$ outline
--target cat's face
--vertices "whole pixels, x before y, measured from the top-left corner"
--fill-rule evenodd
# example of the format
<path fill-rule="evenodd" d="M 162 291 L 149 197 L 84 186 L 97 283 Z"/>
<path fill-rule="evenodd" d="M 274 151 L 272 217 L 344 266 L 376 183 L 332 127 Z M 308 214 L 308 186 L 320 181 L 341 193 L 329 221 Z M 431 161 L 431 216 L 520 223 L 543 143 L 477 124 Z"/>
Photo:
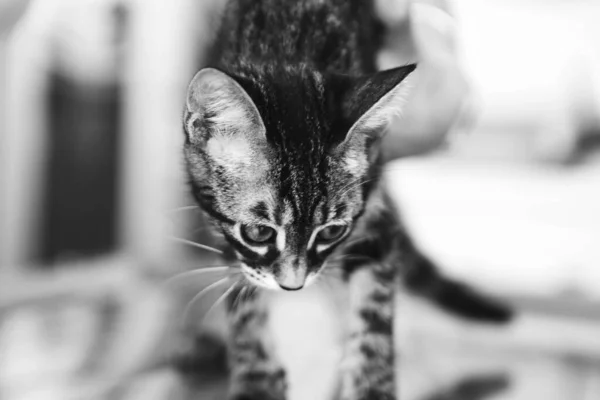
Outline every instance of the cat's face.
<path fill-rule="evenodd" d="M 193 191 L 202 208 L 213 217 L 240 260 L 242 272 L 250 283 L 273 289 L 297 290 L 311 283 L 321 271 L 329 255 L 347 238 L 363 211 L 366 198 L 375 178 L 374 169 L 377 156 L 377 142 L 390 116 L 396 113 L 403 86 L 400 82 L 415 68 L 411 66 L 376 74 L 372 77 L 355 79 L 344 76 L 324 76 L 308 69 L 250 72 L 233 77 L 214 69 L 206 69 L 199 72 L 190 85 L 185 120 L 186 139 L 185 154 Z"/>

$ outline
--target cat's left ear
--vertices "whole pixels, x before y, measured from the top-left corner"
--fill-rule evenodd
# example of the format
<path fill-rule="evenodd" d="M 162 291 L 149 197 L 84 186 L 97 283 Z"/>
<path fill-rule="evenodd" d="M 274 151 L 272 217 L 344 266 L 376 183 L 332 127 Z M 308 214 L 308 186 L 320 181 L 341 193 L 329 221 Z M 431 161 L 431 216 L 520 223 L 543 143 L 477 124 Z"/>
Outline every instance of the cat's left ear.
<path fill-rule="evenodd" d="M 236 138 L 249 144 L 254 144 L 265 141 L 265 128 L 255 104 L 247 93 L 234 78 L 214 68 L 204 68 L 195 75 L 188 88 L 184 126 L 188 140 L 194 144 L 203 145 L 211 139 Z"/>
<path fill-rule="evenodd" d="M 352 124 L 343 142 L 347 142 L 359 135 L 374 139 L 381 137 L 385 132 L 393 117 L 401 113 L 404 104 L 410 87 L 410 80 L 406 77 L 417 68 L 415 64 L 408 65 L 378 72 L 370 76 L 352 80 L 343 100 L 344 113 L 348 121 Z"/>

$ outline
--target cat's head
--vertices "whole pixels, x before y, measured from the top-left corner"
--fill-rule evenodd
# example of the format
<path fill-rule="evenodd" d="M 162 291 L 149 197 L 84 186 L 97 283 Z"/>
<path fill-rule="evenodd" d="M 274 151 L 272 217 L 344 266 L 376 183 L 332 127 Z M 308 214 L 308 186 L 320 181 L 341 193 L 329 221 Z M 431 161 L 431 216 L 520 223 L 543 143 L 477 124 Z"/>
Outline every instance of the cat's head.
<path fill-rule="evenodd" d="M 210 68 L 202 69 L 193 79 L 188 90 L 184 126 L 186 135 L 185 156 L 193 193 L 204 210 L 212 216 L 240 260 L 245 277 L 256 285 L 273 289 L 297 290 L 313 281 L 334 249 L 347 238 L 364 209 L 366 200 L 377 176 L 375 169 L 379 151 L 379 141 L 391 117 L 398 113 L 405 96 L 405 77 L 416 67 L 412 65 L 361 77 L 319 73 L 306 67 L 279 69 L 248 70 L 234 75 Z"/>

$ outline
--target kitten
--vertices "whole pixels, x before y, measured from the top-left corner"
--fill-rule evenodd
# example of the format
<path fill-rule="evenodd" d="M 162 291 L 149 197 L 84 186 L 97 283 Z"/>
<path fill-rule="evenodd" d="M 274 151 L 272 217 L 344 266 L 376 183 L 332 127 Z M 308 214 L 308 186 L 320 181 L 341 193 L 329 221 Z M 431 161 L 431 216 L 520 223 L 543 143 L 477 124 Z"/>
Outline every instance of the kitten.
<path fill-rule="evenodd" d="M 344 368 L 341 372 L 341 399 L 370 400 L 395 398 L 393 335 L 392 330 L 394 296 L 401 279 L 409 289 L 428 298 L 449 312 L 480 321 L 505 322 L 510 318 L 510 311 L 460 284 L 442 277 L 429 259 L 417 250 L 405 229 L 381 179 L 380 142 L 390 119 L 400 111 L 414 64 L 376 72 L 375 56 L 384 32 L 374 16 L 372 2 L 363 0 L 232 0 L 227 4 L 208 67 L 198 72 L 189 85 L 184 121 L 185 139 L 184 152 L 193 195 L 227 242 L 225 250 L 231 259 L 239 261 L 243 279 L 232 286 L 229 305 L 231 339 L 229 344 L 232 399 L 286 399 L 286 374 L 277 361 L 266 338 L 267 309 L 263 300 L 264 290 L 300 290 L 314 283 L 321 274 L 336 270 L 349 291 L 349 316 Z"/>

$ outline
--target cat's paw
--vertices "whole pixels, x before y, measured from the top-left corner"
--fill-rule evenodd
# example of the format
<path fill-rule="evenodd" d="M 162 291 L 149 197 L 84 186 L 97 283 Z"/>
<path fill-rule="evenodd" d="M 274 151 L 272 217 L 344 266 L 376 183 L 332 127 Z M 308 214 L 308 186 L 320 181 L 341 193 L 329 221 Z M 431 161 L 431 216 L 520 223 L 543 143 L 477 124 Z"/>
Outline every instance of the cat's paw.
<path fill-rule="evenodd" d="M 285 400 L 286 396 L 285 394 L 287 387 L 284 370 L 279 369 L 272 372 L 254 371 L 246 373 L 242 375 L 235 376 L 233 382 L 228 400 Z"/>

